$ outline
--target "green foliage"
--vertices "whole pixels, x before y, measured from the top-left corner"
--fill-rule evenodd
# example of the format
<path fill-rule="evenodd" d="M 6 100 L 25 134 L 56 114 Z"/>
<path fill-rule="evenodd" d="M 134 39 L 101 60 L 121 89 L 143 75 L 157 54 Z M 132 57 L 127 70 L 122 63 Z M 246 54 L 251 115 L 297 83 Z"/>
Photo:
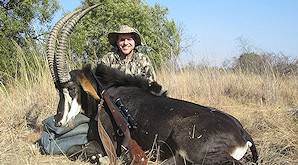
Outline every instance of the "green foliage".
<path fill-rule="evenodd" d="M 89 0 L 82 5 L 101 4 L 102 5 L 84 17 L 77 26 L 76 29 L 71 38 L 71 49 L 74 50 L 73 57 L 83 56 L 83 58 L 88 56 L 89 62 L 95 61 L 102 56 L 111 50 L 112 46 L 108 43 L 107 34 L 110 32 L 115 30 L 119 25 L 124 24 L 137 28 L 141 34 L 143 46 L 139 46 L 137 49 L 142 52 L 149 54 L 149 56 L 156 66 L 160 66 L 163 61 L 168 59 L 173 56 L 177 56 L 180 51 L 180 36 L 179 31 L 174 21 L 166 19 L 167 9 L 157 5 L 152 7 L 147 5 L 143 1 L 133 0 Z"/>
<path fill-rule="evenodd" d="M 1 56 L 0 61 L 0 80 L 15 75 L 15 71 L 19 65 L 17 59 L 17 51 L 18 47 L 22 48 L 25 52 L 27 59 L 30 59 L 30 53 L 26 53 L 30 51 L 30 47 L 26 39 L 33 40 L 29 42 L 32 44 L 36 44 L 36 40 L 44 34 L 48 30 L 47 26 L 50 22 L 53 15 L 58 9 L 58 4 L 56 0 L 7 0 L 3 1 L 1 0 L 0 3 L 0 53 Z"/>

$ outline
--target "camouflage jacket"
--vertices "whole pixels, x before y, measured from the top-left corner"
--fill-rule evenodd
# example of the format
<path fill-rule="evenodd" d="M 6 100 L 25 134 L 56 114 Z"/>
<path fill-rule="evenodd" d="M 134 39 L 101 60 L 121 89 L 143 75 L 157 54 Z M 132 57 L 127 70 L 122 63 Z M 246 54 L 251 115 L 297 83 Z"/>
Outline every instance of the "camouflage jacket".
<path fill-rule="evenodd" d="M 114 52 L 109 52 L 104 56 L 100 59 L 99 63 L 102 63 L 113 68 L 115 68 L 127 74 L 133 75 L 136 76 L 141 76 L 147 79 L 151 82 L 156 81 L 156 75 L 153 66 L 151 62 L 147 56 L 141 53 L 137 52 L 134 53 L 131 60 L 128 61 L 128 60 L 120 56 L 118 53 Z"/>

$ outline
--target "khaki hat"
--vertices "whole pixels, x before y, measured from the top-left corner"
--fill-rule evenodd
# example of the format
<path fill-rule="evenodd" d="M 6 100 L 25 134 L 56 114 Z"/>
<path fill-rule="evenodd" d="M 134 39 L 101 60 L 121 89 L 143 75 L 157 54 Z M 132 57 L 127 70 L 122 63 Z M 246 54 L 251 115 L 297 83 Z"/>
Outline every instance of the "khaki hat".
<path fill-rule="evenodd" d="M 126 25 L 121 25 L 120 27 L 119 25 L 119 30 L 114 32 L 109 33 L 108 36 L 109 43 L 114 46 L 117 46 L 116 42 L 118 39 L 119 34 L 132 34 L 134 35 L 135 45 L 136 46 L 141 45 L 141 40 L 139 32 L 135 29 Z"/>

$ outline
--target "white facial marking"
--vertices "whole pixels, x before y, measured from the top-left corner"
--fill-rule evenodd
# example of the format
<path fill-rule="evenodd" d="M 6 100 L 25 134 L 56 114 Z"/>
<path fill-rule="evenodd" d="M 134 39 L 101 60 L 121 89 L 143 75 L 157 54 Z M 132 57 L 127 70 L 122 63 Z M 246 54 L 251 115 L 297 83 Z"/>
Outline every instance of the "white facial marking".
<path fill-rule="evenodd" d="M 63 127 L 66 123 L 69 110 L 70 107 L 69 107 L 72 101 L 72 98 L 71 98 L 69 93 L 67 89 L 65 88 L 64 87 L 63 92 L 65 100 L 64 105 L 64 111 L 62 119 L 62 120 L 60 121 L 62 125 Z"/>
<path fill-rule="evenodd" d="M 79 114 L 80 110 L 81 112 L 81 106 L 82 105 L 78 104 L 77 97 L 75 97 L 72 101 L 69 113 L 68 112 L 66 123 L 67 123 L 74 118 L 75 118 L 76 115 Z"/>
<path fill-rule="evenodd" d="M 247 151 L 248 148 L 252 146 L 252 143 L 249 141 L 247 141 L 247 142 L 244 146 L 235 148 L 233 152 L 230 154 L 234 159 L 239 160 L 244 156 Z"/>

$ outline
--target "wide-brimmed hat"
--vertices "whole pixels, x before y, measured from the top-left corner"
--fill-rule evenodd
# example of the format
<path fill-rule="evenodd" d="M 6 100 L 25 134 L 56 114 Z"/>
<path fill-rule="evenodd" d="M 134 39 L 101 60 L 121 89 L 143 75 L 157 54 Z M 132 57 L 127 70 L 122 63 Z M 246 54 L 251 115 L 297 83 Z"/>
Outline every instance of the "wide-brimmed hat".
<path fill-rule="evenodd" d="M 120 27 L 119 25 L 119 30 L 114 32 L 109 33 L 108 36 L 109 43 L 114 46 L 117 46 L 116 41 L 118 40 L 118 36 L 121 34 L 132 34 L 134 35 L 135 45 L 136 46 L 141 45 L 141 40 L 140 35 L 138 31 L 138 30 L 135 29 L 126 25 L 121 25 Z"/>

